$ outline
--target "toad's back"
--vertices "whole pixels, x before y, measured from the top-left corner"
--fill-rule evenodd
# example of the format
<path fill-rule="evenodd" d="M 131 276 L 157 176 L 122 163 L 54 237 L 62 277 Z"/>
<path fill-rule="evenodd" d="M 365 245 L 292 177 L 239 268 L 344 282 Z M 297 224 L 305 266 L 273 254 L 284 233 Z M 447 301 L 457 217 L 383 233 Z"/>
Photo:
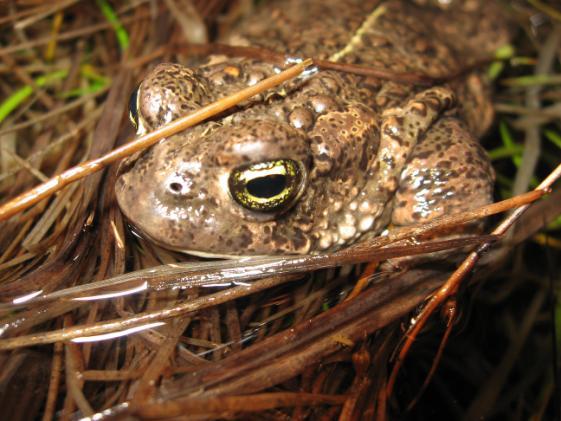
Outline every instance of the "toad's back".
<path fill-rule="evenodd" d="M 455 73 L 468 63 L 482 57 L 487 57 L 508 41 L 508 33 L 500 8 L 494 0 L 453 0 L 448 3 L 428 0 L 385 1 L 377 0 L 333 0 L 305 1 L 281 0 L 272 2 L 239 24 L 227 40 L 229 44 L 258 46 L 300 57 L 312 57 L 344 63 L 365 65 L 398 73 L 412 72 L 437 78 Z M 388 107 L 415 91 L 414 87 L 367 79 L 358 85 L 350 84 L 349 89 L 368 88 L 361 99 L 373 107 Z M 491 110 L 478 109 L 467 115 L 469 126 L 479 134 L 486 130 L 491 121 Z M 454 87 L 460 95 L 466 94 L 471 97 L 458 101 L 467 107 L 490 104 L 471 104 L 473 93 L 467 93 L 462 89 L 468 89 L 456 82 Z M 483 87 L 471 87 L 482 91 L 474 93 L 478 100 L 483 93 Z M 383 86 L 381 98 L 373 100 Z"/>
<path fill-rule="evenodd" d="M 477 0 L 453 1 L 447 6 L 419 6 L 416 1 L 344 0 L 315 0 L 304 1 L 283 0 L 271 2 L 246 19 L 234 30 L 235 34 L 247 39 L 248 43 L 279 51 L 325 59 L 343 56 L 342 62 L 376 64 L 397 71 L 417 70 L 432 74 L 436 71 L 447 72 L 453 56 L 459 53 L 464 57 L 483 54 L 487 51 L 492 51 L 505 40 L 505 26 L 500 16 L 501 11 L 493 1 Z"/>
<path fill-rule="evenodd" d="M 313 252 L 341 247 L 384 228 L 390 220 L 397 225 L 425 221 L 441 214 L 481 205 L 491 200 L 493 177 L 487 158 L 474 137 L 480 136 L 493 119 L 485 81 L 475 72 L 446 85 L 429 88 L 333 71 L 323 71 L 308 79 L 296 81 L 272 95 L 263 95 L 215 121 L 200 126 L 174 136 L 152 148 L 118 179 L 116 189 L 118 201 L 125 214 L 142 232 L 167 247 L 201 253 L 227 255 Z M 313 57 L 346 63 L 361 64 L 398 72 L 415 72 L 437 77 L 456 72 L 464 63 L 488 54 L 508 39 L 496 3 L 480 0 L 452 1 L 450 5 L 438 7 L 419 4 L 431 1 L 321 1 L 274 1 L 243 22 L 225 40 L 231 44 L 257 46 L 301 57 Z M 138 91 L 138 114 L 142 130 L 154 128 L 213 100 L 250 85 L 276 71 L 274 65 L 253 59 L 214 59 L 204 66 L 192 69 L 177 65 L 161 65 L 145 78 Z"/>

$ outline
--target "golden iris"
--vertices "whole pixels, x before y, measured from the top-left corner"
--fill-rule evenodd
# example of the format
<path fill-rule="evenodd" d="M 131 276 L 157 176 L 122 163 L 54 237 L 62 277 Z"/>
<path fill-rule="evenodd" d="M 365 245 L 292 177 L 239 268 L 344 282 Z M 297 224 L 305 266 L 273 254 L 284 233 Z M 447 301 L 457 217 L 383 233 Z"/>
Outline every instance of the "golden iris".
<path fill-rule="evenodd" d="M 249 210 L 261 212 L 275 212 L 285 210 L 295 203 L 302 190 L 304 175 L 301 163 L 290 159 L 278 159 L 275 160 L 241 166 L 231 172 L 228 182 L 231 195 L 238 204 Z"/>

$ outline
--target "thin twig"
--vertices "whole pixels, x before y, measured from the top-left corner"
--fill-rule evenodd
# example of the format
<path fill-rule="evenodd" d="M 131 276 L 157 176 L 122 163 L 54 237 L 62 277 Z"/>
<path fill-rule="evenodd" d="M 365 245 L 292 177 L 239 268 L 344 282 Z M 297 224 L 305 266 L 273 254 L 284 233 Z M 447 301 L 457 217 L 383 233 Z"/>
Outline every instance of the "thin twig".
<path fill-rule="evenodd" d="M 468 64 L 463 65 L 456 71 L 441 75 L 429 75 L 418 72 L 397 72 L 393 70 L 384 68 L 380 68 L 364 65 L 358 65 L 314 58 L 313 57 L 314 64 L 323 70 L 332 70 L 342 72 L 355 74 L 403 83 L 422 85 L 432 85 L 449 81 L 457 78 L 473 70 L 497 60 L 494 56 L 492 57 L 484 57 Z M 221 54 L 231 56 L 253 58 L 282 65 L 295 58 L 289 55 L 258 47 L 236 46 L 218 43 L 197 44 L 189 43 L 182 43 L 175 45 L 175 49 L 185 53 L 198 55 Z"/>
<path fill-rule="evenodd" d="M 439 346 L 428 373 L 422 385 L 417 392 L 414 398 L 407 407 L 408 412 L 417 404 L 424 393 L 439 366 L 445 347 L 448 342 L 454 323 L 456 317 L 457 307 L 456 300 L 450 300 L 453 302 L 445 305 L 447 318 L 445 331 L 441 339 Z"/>
<path fill-rule="evenodd" d="M 10 349 L 24 346 L 61 341 L 66 341 L 91 336 L 95 341 L 94 335 L 103 335 L 109 333 L 122 332 L 127 329 L 145 326 L 162 320 L 184 315 L 188 313 L 210 307 L 258 292 L 295 279 L 298 275 L 286 275 L 267 279 L 244 286 L 235 287 L 229 290 L 227 295 L 218 293 L 181 303 L 173 307 L 139 313 L 130 317 L 95 323 L 84 326 L 73 326 L 42 334 L 36 334 L 0 340 L 0 349 Z"/>
<path fill-rule="evenodd" d="M 82 391 L 84 381 L 81 378 L 80 374 L 82 370 L 78 345 L 73 343 L 67 343 L 65 346 L 65 364 L 66 383 L 67 391 L 83 414 L 87 416 L 93 415 L 94 411 Z M 65 318 L 65 327 L 71 324 L 68 314 Z"/>
<path fill-rule="evenodd" d="M 63 345 L 60 341 L 54 344 L 54 349 L 48 393 L 42 420 L 45 421 L 51 421 L 53 418 L 59 391 L 62 368 L 62 363 Z"/>
<path fill-rule="evenodd" d="M 263 411 L 279 407 L 309 406 L 330 404 L 335 405 L 342 405 L 346 399 L 346 395 L 334 395 L 303 393 L 278 392 L 236 396 L 200 397 L 190 397 L 169 401 L 154 403 L 142 403 L 132 408 L 131 412 L 142 418 L 164 418 L 182 416 L 186 414 L 194 415 L 199 414 L 223 414 L 227 412 L 250 412 Z"/>

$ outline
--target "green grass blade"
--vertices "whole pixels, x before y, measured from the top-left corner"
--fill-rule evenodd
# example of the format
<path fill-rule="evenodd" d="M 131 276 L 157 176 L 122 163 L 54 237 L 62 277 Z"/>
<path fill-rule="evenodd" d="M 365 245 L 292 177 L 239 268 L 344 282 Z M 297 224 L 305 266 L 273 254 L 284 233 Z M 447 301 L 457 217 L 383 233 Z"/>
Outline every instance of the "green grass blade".
<path fill-rule="evenodd" d="M 540 86 L 561 85 L 561 75 L 557 74 L 549 75 L 536 75 L 524 76 L 512 78 L 506 78 L 501 81 L 502 84 L 506 86 L 523 88 L 533 86 Z"/>
<path fill-rule="evenodd" d="M 0 123 L 25 100 L 32 94 L 34 90 L 32 86 L 27 85 L 19 89 L 11 95 L 4 101 L 0 105 Z M 67 76 L 67 70 L 62 70 L 54 72 L 36 78 L 34 82 L 37 87 L 43 87 L 48 85 Z"/>
<path fill-rule="evenodd" d="M 545 129 L 544 132 L 545 137 L 558 148 L 561 149 L 561 134 L 558 133 L 552 130 Z"/>
<path fill-rule="evenodd" d="M 499 147 L 489 151 L 488 152 L 489 157 L 493 161 L 505 158 L 510 158 L 518 156 L 523 152 L 523 147 L 519 145 L 515 145 L 507 147 Z"/>
<path fill-rule="evenodd" d="M 92 94 L 97 92 L 105 88 L 106 84 L 94 82 L 86 87 L 73 89 L 61 93 L 56 96 L 62 99 L 82 97 L 82 96 Z"/>
<path fill-rule="evenodd" d="M 504 60 L 507 60 L 513 57 L 515 53 L 515 50 L 513 46 L 509 44 L 507 44 L 498 48 L 495 52 L 495 56 L 498 61 L 492 62 L 489 66 L 488 71 L 488 75 L 491 80 L 495 80 L 501 73 L 505 66 Z"/>
<path fill-rule="evenodd" d="M 121 23 L 117 15 L 107 0 L 96 0 L 97 4 L 104 16 L 107 20 L 112 26 L 115 32 L 121 51 L 123 52 L 128 49 L 129 43 L 129 37 L 127 32 Z"/>
<path fill-rule="evenodd" d="M 521 163 L 521 159 L 522 148 L 515 142 L 513 137 L 507 124 L 504 120 L 501 120 L 499 124 L 499 130 L 502 142 L 505 150 L 511 151 L 512 161 L 517 168 Z M 517 150 L 521 151 L 517 154 L 515 153 L 516 149 Z"/>

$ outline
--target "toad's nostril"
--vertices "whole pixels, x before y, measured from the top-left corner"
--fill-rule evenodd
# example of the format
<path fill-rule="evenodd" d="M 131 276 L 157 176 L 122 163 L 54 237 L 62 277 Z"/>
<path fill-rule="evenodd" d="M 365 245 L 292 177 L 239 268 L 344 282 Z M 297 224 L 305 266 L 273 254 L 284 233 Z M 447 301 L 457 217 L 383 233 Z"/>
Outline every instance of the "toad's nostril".
<path fill-rule="evenodd" d="M 173 182 L 169 184 L 169 189 L 174 193 L 179 193 L 181 192 L 183 188 L 182 184 L 175 182 Z"/>

